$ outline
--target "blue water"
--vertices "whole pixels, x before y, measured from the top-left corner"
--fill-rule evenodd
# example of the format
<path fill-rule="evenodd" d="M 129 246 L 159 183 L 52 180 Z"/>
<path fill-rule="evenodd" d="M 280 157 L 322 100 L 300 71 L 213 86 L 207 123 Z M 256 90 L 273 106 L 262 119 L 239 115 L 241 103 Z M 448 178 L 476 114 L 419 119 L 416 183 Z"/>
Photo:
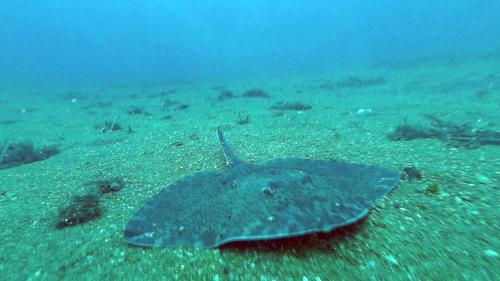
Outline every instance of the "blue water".
<path fill-rule="evenodd" d="M 233 77 L 294 72 L 333 70 L 353 64 L 367 64 L 385 62 L 412 61 L 427 57 L 448 56 L 494 52 L 500 48 L 500 0 L 411 1 L 391 0 L 367 1 L 358 0 L 282 1 L 213 1 L 201 0 L 179 1 L 42 1 L 0 1 L 0 87 L 22 85 L 31 88 L 61 84 L 82 84 L 147 83 Z"/>

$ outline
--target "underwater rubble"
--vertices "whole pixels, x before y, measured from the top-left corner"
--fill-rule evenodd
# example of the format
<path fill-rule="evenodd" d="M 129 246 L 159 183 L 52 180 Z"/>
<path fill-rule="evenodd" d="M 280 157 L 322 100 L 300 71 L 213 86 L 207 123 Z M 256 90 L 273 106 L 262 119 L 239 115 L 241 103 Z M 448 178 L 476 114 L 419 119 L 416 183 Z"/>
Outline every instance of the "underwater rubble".
<path fill-rule="evenodd" d="M 477 148 L 484 145 L 500 145 L 500 132 L 498 131 L 482 129 L 475 129 L 468 123 L 459 124 L 442 120 L 433 115 L 428 114 L 423 116 L 430 120 L 431 126 L 429 127 L 425 127 L 421 125 L 409 125 L 406 120 L 395 128 L 387 137 L 390 141 L 408 141 L 416 139 L 437 139 L 445 143 L 449 146 L 471 149 Z"/>

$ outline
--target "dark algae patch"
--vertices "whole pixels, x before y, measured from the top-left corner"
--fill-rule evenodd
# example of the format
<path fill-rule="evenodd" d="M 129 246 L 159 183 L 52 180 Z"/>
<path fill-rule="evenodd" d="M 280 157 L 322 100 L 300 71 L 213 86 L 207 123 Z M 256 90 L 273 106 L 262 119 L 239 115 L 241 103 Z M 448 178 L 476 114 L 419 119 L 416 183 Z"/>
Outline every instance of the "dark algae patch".
<path fill-rule="evenodd" d="M 0 125 L 4 126 L 8 126 L 13 125 L 18 123 L 20 121 L 14 120 L 0 120 Z"/>
<path fill-rule="evenodd" d="M 408 166 L 403 168 L 403 172 L 401 176 L 403 180 L 420 180 L 424 177 L 423 176 L 420 170 L 419 170 L 414 166 Z"/>
<path fill-rule="evenodd" d="M 312 106 L 308 104 L 304 104 L 300 102 L 288 102 L 280 101 L 280 102 L 273 104 L 270 108 L 274 110 L 286 110 L 303 111 L 307 110 L 312 109 Z"/>
<path fill-rule="evenodd" d="M 222 90 L 217 97 L 217 101 L 221 102 L 226 101 L 226 100 L 235 98 L 235 96 L 232 91 L 226 90 Z"/>
<path fill-rule="evenodd" d="M 75 196 L 69 206 L 63 208 L 59 211 L 56 224 L 56 228 L 63 228 L 69 226 L 75 226 L 98 218 L 103 214 L 103 210 L 100 205 L 100 198 L 104 195 L 111 193 L 117 192 L 125 187 L 125 182 L 123 178 L 119 177 L 113 177 L 109 178 L 92 181 L 87 184 L 93 186 L 87 194 Z"/>
<path fill-rule="evenodd" d="M 176 90 L 174 89 L 170 89 L 172 90 L 161 90 L 160 92 L 156 93 L 155 93 L 148 95 L 148 98 L 156 98 L 163 97 L 176 93 Z"/>
<path fill-rule="evenodd" d="M 70 226 L 73 226 L 84 223 L 97 218 L 101 216 L 102 210 L 99 204 L 99 197 L 94 194 L 86 194 L 88 195 L 75 196 L 71 204 L 65 208 L 60 210 L 58 216 L 58 220 L 56 224 L 56 228 L 62 228 Z"/>
<path fill-rule="evenodd" d="M 406 141 L 418 139 L 439 138 L 441 137 L 441 134 L 437 131 L 433 129 L 424 127 L 419 125 L 410 125 L 406 123 L 399 125 L 387 136 L 389 140 L 396 141 Z"/>
<path fill-rule="evenodd" d="M 189 108 L 190 106 L 189 104 L 185 104 L 183 103 L 178 106 L 177 107 L 178 110 L 185 110 Z"/>
<path fill-rule="evenodd" d="M 44 146 L 40 148 L 36 148 L 30 140 L 25 142 L 13 143 L 5 142 L 0 148 L 0 169 L 5 169 L 13 167 L 31 163 L 45 160 L 59 153 L 60 151 L 58 145 Z"/>
<path fill-rule="evenodd" d="M 428 195 L 434 195 L 438 193 L 439 193 L 440 188 L 438 183 L 434 182 L 432 182 L 427 185 L 424 190 L 424 193 Z"/>
<path fill-rule="evenodd" d="M 105 194 L 119 191 L 125 187 L 125 182 L 123 178 L 119 177 L 109 178 L 111 179 L 98 180 L 93 183 L 96 185 L 97 191 L 100 194 Z"/>
<path fill-rule="evenodd" d="M 191 106 L 188 104 L 182 103 L 176 100 L 168 99 L 166 99 L 161 105 L 161 109 L 165 111 L 174 110 L 185 110 L 189 108 Z"/>
<path fill-rule="evenodd" d="M 244 92 L 242 96 L 242 97 L 251 98 L 270 98 L 270 95 L 265 91 L 264 90 L 255 88 L 256 89 L 250 89 Z"/>
<path fill-rule="evenodd" d="M 144 109 L 143 107 L 138 106 L 134 106 L 126 111 L 127 114 L 130 115 L 138 115 L 151 116 L 152 114 Z"/>
<path fill-rule="evenodd" d="M 500 132 L 498 131 L 487 129 L 475 129 L 470 124 L 466 123 L 459 124 L 442 120 L 432 115 L 425 115 L 426 118 L 430 120 L 431 126 L 426 127 L 421 125 L 409 125 L 406 121 L 402 124 L 397 126 L 391 133 L 387 135 L 388 139 L 394 141 L 408 141 L 418 139 L 437 139 L 447 144 L 448 146 L 472 149 L 477 148 L 483 145 L 500 145 Z"/>
<path fill-rule="evenodd" d="M 320 84 L 319 87 L 324 90 L 329 91 L 347 88 L 351 88 L 356 89 L 369 87 L 379 85 L 385 84 L 386 80 L 381 77 L 368 78 L 356 77 L 348 77 L 338 81 L 332 81 L 328 80 Z"/>

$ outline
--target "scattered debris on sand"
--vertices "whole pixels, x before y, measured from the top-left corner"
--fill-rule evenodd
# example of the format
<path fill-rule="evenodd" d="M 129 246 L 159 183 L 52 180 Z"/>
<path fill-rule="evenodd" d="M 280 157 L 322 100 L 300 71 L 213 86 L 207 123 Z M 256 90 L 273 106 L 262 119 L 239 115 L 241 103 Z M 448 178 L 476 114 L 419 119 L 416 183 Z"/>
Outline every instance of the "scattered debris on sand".
<path fill-rule="evenodd" d="M 250 123 L 250 117 L 248 113 L 246 116 L 247 117 L 242 117 L 241 113 L 238 113 L 237 124 L 241 125 L 245 125 Z"/>
<path fill-rule="evenodd" d="M 113 121 L 104 120 L 104 126 L 94 126 L 97 128 L 101 127 L 100 128 L 101 133 L 105 134 L 103 133 L 118 131 L 122 130 L 123 128 L 117 121 L 117 116 L 115 116 L 113 120 Z"/>
<path fill-rule="evenodd" d="M 172 144 L 171 142 L 171 146 L 180 147 L 185 146 L 183 145 L 185 144 L 180 141 L 174 141 Z"/>

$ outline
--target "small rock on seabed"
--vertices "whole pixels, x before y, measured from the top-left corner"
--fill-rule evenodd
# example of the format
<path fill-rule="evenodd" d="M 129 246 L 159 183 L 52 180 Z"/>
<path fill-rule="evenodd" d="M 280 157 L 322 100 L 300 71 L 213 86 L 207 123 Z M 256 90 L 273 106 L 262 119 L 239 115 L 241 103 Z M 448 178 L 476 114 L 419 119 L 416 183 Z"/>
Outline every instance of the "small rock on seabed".
<path fill-rule="evenodd" d="M 496 251 L 489 249 L 484 251 L 483 251 L 485 255 L 491 258 L 498 258 L 499 256 L 499 255 Z"/>
<path fill-rule="evenodd" d="M 387 255 L 386 257 L 385 255 L 385 258 L 390 264 L 395 266 L 399 266 L 399 264 L 395 257 L 391 255 Z"/>

